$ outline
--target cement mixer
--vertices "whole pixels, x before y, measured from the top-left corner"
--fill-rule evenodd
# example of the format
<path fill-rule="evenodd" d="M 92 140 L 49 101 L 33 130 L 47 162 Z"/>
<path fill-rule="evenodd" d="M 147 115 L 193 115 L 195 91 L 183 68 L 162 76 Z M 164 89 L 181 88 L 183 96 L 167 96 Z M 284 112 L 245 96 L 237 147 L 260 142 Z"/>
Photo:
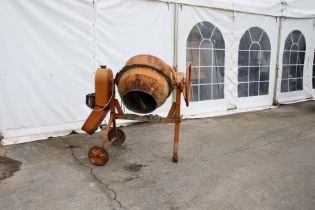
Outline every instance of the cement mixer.
<path fill-rule="evenodd" d="M 112 70 L 103 65 L 97 69 L 95 76 L 95 93 L 86 95 L 86 103 L 93 110 L 83 125 L 82 129 L 89 134 L 93 134 L 97 130 L 108 113 L 110 113 L 109 119 L 100 146 L 94 146 L 89 149 L 88 156 L 91 163 L 98 166 L 104 165 L 108 162 L 109 156 L 106 148 L 111 145 L 119 146 L 123 144 L 126 138 L 124 132 L 116 126 L 116 120 L 120 119 L 129 120 L 134 120 L 158 123 L 175 123 L 175 128 L 173 150 L 173 162 L 178 162 L 178 152 L 179 132 L 181 119 L 180 108 L 182 94 L 187 106 L 189 106 L 191 87 L 191 64 L 186 68 L 186 74 L 177 71 L 160 59 L 151 55 L 138 55 L 129 59 L 125 65 L 118 73 L 114 79 Z M 163 105 L 172 92 L 176 95 L 175 96 L 167 117 L 149 114 L 159 107 Z M 127 114 L 123 112 L 120 104 L 115 95 L 116 86 L 123 103 L 128 109 L 136 113 L 148 115 Z"/>

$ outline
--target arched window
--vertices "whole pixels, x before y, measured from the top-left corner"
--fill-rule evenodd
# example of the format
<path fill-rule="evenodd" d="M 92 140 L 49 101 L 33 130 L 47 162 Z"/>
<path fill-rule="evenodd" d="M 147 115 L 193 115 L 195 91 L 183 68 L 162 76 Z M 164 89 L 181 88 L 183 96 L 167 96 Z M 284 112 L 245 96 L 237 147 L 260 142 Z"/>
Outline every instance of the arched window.
<path fill-rule="evenodd" d="M 315 49 L 314 51 L 314 55 L 313 64 L 312 79 L 312 88 L 315 89 Z"/>
<path fill-rule="evenodd" d="M 270 41 L 265 31 L 258 27 L 251 27 L 245 32 L 240 41 L 239 49 L 238 54 L 238 97 L 243 97 L 264 95 L 268 95 L 269 87 L 269 80 L 270 60 L 271 48 Z"/>
<path fill-rule="evenodd" d="M 281 86 L 281 92 L 289 92 L 294 91 L 303 90 L 303 73 L 305 53 L 306 46 L 305 39 L 302 33 L 297 30 L 295 30 L 290 33 L 286 39 L 284 49 L 283 58 Z"/>
<path fill-rule="evenodd" d="M 216 99 L 220 99 L 224 98 L 224 71 L 225 49 L 225 45 L 223 37 L 219 29 L 212 24 L 208 22 L 200 22 L 193 27 L 189 35 L 187 40 L 186 61 L 192 64 L 192 94 L 191 101 L 199 101 Z"/>

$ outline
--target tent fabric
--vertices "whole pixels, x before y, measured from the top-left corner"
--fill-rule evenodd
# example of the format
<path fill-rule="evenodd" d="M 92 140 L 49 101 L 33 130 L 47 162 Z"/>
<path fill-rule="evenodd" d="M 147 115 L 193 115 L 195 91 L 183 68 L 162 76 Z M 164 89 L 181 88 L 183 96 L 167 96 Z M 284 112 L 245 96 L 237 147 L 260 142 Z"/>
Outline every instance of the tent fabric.
<path fill-rule="evenodd" d="M 191 0 L 159 0 L 159 1 L 194 6 L 211 8 L 225 10 L 247 13 L 258 14 L 279 17 L 305 18 L 315 18 L 315 11 L 314 2 L 311 0 L 263 0 L 265 1 L 257 0 L 197 0 L 199 1 Z"/>
<path fill-rule="evenodd" d="M 187 63 L 191 61 L 196 62 L 196 56 L 205 60 L 205 65 L 199 61 L 195 67 L 195 87 L 200 89 L 203 101 L 198 98 L 192 102 L 190 108 L 182 107 L 184 117 L 202 117 L 224 113 L 272 106 L 274 96 L 282 104 L 295 100 L 303 100 L 315 96 L 312 82 L 313 76 L 315 37 L 314 20 L 315 8 L 310 0 L 298 1 L 263 1 L 253 0 L 233 1 L 229 0 L 219 1 L 202 0 L 198 1 L 183 0 L 179 1 L 143 0 L 128 1 L 122 0 L 32 1 L 15 0 L 17 1 L 4 0 L 0 8 L 0 129 L 4 136 L 4 144 L 11 144 L 67 134 L 74 130 L 79 131 L 90 110 L 85 104 L 85 95 L 94 91 L 94 76 L 96 68 L 100 65 L 106 65 L 116 73 L 132 55 L 145 53 L 158 56 L 171 65 L 177 65 L 179 71 L 185 71 Z M 303 90 L 287 92 L 281 92 L 281 83 L 285 42 L 288 35 L 295 30 L 299 30 L 305 38 L 305 59 L 303 67 L 303 78 L 293 77 L 292 82 L 303 80 Z M 170 107 L 172 96 L 168 101 L 152 114 L 165 115 Z M 250 62 L 265 59 L 264 66 L 246 64 L 239 66 L 245 56 Z M 265 34 L 269 39 L 270 45 L 253 38 L 249 40 L 248 35 L 253 36 Z M 247 85 L 251 97 L 240 97 L 240 89 Z M 241 38 L 247 36 L 245 44 L 245 49 L 240 47 Z M 243 71 L 247 72 L 248 76 L 240 77 Z M 263 75 L 267 71 L 270 76 L 266 79 Z M 197 26 L 204 27 L 199 34 Z M 263 94 L 255 93 L 260 89 Z M 267 48 L 260 50 L 258 46 Z M 258 74 L 263 76 L 257 78 Z"/>
<path fill-rule="evenodd" d="M 93 89 L 93 78 L 94 66 L 92 65 L 93 51 L 92 38 L 93 6 L 91 1 L 26 1 L 20 0 L 14 1 L 6 0 L 1 2 L 0 13 L 0 73 L 0 130 L 4 135 L 4 143 L 8 144 L 49 137 L 50 136 L 66 134 L 70 131 L 78 128 L 88 112 L 84 104 L 84 94 Z"/>

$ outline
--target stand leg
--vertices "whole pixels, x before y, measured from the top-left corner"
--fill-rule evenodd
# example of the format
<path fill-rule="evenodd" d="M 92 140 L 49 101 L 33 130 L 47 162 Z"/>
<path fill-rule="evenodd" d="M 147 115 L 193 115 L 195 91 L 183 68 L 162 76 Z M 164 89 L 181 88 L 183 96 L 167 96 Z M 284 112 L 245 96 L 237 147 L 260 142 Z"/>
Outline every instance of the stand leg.
<path fill-rule="evenodd" d="M 106 129 L 103 136 L 102 142 L 102 146 L 103 148 L 105 144 L 108 136 L 109 130 L 110 132 L 111 125 L 114 119 L 114 114 L 113 116 L 111 113 L 110 118 L 107 125 Z"/>
<path fill-rule="evenodd" d="M 176 122 L 175 127 L 174 139 L 173 150 L 173 156 L 172 161 L 175 163 L 179 162 L 178 161 L 178 148 L 179 138 L 180 122 Z"/>
<path fill-rule="evenodd" d="M 117 120 L 113 119 L 113 126 L 115 134 L 116 138 L 117 136 L 117 132 L 116 125 L 116 121 Z"/>
<path fill-rule="evenodd" d="M 176 108 L 176 104 L 177 103 L 173 102 L 171 107 L 168 113 L 168 116 L 166 117 L 170 118 L 174 117 L 174 115 Z"/>
<path fill-rule="evenodd" d="M 181 94 L 179 89 L 176 90 L 176 94 L 175 111 L 174 109 L 175 113 L 176 122 L 175 125 L 174 139 L 173 148 L 173 159 L 172 159 L 174 163 L 177 163 L 178 161 L 178 148 L 179 140 L 180 122 L 180 106 Z"/>

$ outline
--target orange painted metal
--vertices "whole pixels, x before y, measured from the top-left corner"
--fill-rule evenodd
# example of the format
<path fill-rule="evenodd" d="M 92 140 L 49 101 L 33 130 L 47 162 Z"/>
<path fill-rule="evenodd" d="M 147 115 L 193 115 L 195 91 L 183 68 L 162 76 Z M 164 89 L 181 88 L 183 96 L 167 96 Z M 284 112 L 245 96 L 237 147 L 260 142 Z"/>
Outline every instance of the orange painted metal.
<path fill-rule="evenodd" d="M 116 75 L 116 83 L 118 87 L 118 91 L 125 105 L 128 109 L 137 113 L 149 113 L 153 111 L 157 108 L 164 104 L 166 100 L 172 92 L 175 77 L 174 73 L 174 69 L 158 58 L 150 55 L 137 55 L 128 60 L 127 62 L 120 72 Z"/>
<path fill-rule="evenodd" d="M 115 81 L 117 85 L 119 93 L 126 107 L 131 110 L 138 113 L 150 113 L 163 104 L 170 95 L 173 90 L 175 90 L 175 99 L 168 113 L 167 117 L 162 117 L 150 114 L 148 115 L 124 114 L 119 102 L 115 97 L 115 87 L 113 82 L 111 69 L 98 69 L 96 73 L 95 91 L 95 102 L 96 106 L 85 123 L 82 129 L 89 133 L 93 133 L 109 111 L 110 115 L 102 140 L 101 147 L 96 146 L 91 148 L 89 152 L 89 158 L 92 164 L 97 165 L 104 165 L 108 160 L 108 154 L 105 148 L 111 145 L 120 145 L 125 141 L 125 136 L 116 127 L 116 120 L 121 119 L 147 121 L 158 123 L 175 123 L 173 147 L 173 162 L 178 162 L 178 153 L 179 137 L 181 118 L 181 95 L 183 94 L 187 106 L 189 106 L 191 86 L 191 64 L 186 70 L 186 75 L 181 72 L 176 72 L 175 70 L 158 58 L 150 55 L 139 55 L 131 58 L 116 76 Z"/>
<path fill-rule="evenodd" d="M 105 108 L 109 103 L 111 96 L 112 98 L 114 85 L 113 77 L 113 73 L 111 69 L 101 67 L 97 69 L 95 76 L 95 105 L 100 108 L 103 107 Z"/>
<path fill-rule="evenodd" d="M 86 131 L 89 134 L 93 134 L 98 128 L 106 116 L 109 111 L 110 106 L 109 102 L 113 96 L 114 87 L 113 74 L 111 69 L 101 67 L 97 69 L 95 77 L 95 106 L 92 111 L 88 118 L 82 127 L 82 130 Z"/>

